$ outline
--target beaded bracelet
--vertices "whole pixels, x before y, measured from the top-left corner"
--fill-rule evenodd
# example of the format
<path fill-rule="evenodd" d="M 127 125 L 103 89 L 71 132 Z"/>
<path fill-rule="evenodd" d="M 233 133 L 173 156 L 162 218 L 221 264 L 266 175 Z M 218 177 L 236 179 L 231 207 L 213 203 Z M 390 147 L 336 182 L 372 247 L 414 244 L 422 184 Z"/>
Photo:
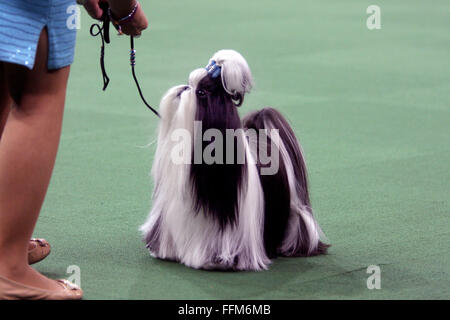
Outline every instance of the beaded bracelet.
<path fill-rule="evenodd" d="M 130 14 L 118 20 L 114 19 L 111 12 L 111 8 L 109 6 L 108 8 L 108 15 L 111 21 L 118 31 L 120 36 L 121 34 L 122 36 L 121 24 L 125 23 L 132 20 L 134 17 L 139 5 L 139 3 L 137 0 L 136 3 Z"/>

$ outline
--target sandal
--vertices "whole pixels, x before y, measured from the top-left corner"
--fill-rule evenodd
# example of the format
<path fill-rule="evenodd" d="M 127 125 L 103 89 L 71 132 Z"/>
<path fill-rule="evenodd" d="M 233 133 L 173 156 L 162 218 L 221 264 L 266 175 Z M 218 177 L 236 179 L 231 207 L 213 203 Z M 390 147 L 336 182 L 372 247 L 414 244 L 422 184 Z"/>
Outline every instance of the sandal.
<path fill-rule="evenodd" d="M 57 280 L 56 281 L 64 290 L 54 291 L 48 290 L 27 286 L 0 276 L 0 300 L 78 300 L 82 299 L 83 291 L 79 287 L 65 279 Z"/>
<path fill-rule="evenodd" d="M 50 244 L 44 239 L 38 239 L 32 238 L 29 243 L 34 243 L 34 248 L 28 250 L 28 261 L 30 265 L 41 261 L 47 257 L 50 254 L 51 248 Z"/>

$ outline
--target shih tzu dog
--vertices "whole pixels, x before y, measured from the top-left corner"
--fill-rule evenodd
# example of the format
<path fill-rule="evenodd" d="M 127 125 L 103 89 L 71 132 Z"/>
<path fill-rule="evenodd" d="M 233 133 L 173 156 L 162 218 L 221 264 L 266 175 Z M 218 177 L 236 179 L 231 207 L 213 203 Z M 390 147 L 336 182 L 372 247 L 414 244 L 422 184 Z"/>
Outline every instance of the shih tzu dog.
<path fill-rule="evenodd" d="M 250 92 L 253 82 L 250 69 L 246 61 L 238 52 L 231 50 L 221 50 L 214 55 L 206 68 L 194 70 L 190 75 L 188 84 L 171 88 L 163 98 L 160 105 L 161 118 L 152 173 L 154 180 L 153 207 L 145 224 L 141 226 L 146 244 L 152 256 L 162 259 L 177 261 L 190 267 L 199 269 L 260 270 L 267 269 L 272 259 L 278 256 L 297 257 L 325 254 L 328 246 L 320 240 L 322 233 L 312 213 L 308 191 L 306 166 L 301 148 L 287 120 L 274 108 L 266 108 L 249 114 L 241 121 L 237 109 L 243 102 L 245 94 Z"/>

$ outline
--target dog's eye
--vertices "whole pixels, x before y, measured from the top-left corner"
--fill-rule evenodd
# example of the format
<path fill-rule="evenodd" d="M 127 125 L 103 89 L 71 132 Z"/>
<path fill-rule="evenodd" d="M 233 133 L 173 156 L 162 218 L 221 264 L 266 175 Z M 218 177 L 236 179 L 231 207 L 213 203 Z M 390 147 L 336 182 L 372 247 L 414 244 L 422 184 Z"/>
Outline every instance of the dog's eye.
<path fill-rule="evenodd" d="M 197 96 L 201 98 L 205 97 L 206 96 L 206 92 L 203 90 L 200 89 L 196 91 Z"/>

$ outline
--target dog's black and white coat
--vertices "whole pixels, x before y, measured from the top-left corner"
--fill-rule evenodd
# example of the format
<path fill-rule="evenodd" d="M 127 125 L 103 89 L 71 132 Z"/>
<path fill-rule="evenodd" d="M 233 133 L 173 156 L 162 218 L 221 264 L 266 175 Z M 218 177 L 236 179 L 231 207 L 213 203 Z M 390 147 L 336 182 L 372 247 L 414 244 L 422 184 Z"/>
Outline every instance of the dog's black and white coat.
<path fill-rule="evenodd" d="M 155 184 L 152 209 L 146 222 L 141 228 L 149 251 L 154 257 L 178 261 L 190 267 L 207 269 L 256 270 L 267 269 L 272 259 L 278 256 L 311 256 L 325 253 L 328 246 L 320 241 L 321 231 L 312 213 L 308 192 L 306 166 L 300 145 L 286 119 L 276 109 L 266 108 L 248 115 L 241 121 L 236 108 L 243 103 L 244 95 L 250 91 L 253 81 L 249 66 L 240 54 L 232 50 L 221 50 L 212 57 L 209 63 L 217 66 L 214 75 L 205 68 L 194 70 L 189 77 L 189 84 L 171 88 L 162 100 L 160 107 L 161 117 L 156 152 L 152 172 Z M 243 147 L 246 163 L 238 161 L 208 164 L 204 162 L 199 163 L 194 161 L 196 135 L 203 134 L 209 129 L 216 129 L 225 136 L 227 128 L 236 130 L 232 158 L 236 158 L 237 148 Z M 245 133 L 246 129 L 262 130 L 267 133 L 265 147 L 269 149 L 269 153 L 278 152 L 278 171 L 272 175 L 262 175 L 261 171 L 265 165 L 257 157 L 261 142 L 250 141 Z M 183 149 L 183 157 L 193 160 L 185 163 L 175 163 L 172 158 L 174 149 L 179 149 L 179 142 L 173 136 L 178 129 L 188 130 L 194 138 Z M 210 142 L 201 140 L 200 149 L 205 150 Z M 277 140 L 269 133 L 271 129 L 278 129 Z M 200 132 L 193 127 L 198 120 L 202 124 Z M 225 156 L 231 151 L 225 147 L 220 152 Z"/>

